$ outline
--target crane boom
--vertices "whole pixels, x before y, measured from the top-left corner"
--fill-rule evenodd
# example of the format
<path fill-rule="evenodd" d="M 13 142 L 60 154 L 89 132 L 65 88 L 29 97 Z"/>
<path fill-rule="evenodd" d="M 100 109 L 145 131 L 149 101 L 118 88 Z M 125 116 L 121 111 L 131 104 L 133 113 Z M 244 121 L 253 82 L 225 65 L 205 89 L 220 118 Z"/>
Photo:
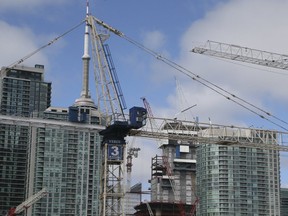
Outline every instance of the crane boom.
<path fill-rule="evenodd" d="M 270 149 L 282 151 L 288 151 L 288 132 L 272 130 L 268 130 L 246 127 L 239 127 L 232 125 L 225 125 L 205 123 L 190 121 L 183 121 L 172 119 L 152 117 L 157 121 L 157 128 L 152 128 L 147 123 L 145 127 L 138 129 L 132 129 L 128 135 L 155 139 L 168 139 L 179 140 L 203 144 L 222 144 L 265 149 Z M 63 124 L 68 128 L 80 130 L 89 127 L 93 130 L 104 130 L 103 126 L 86 125 L 61 122 L 45 119 L 0 115 L 0 120 L 1 124 L 10 124 L 14 125 L 17 124 L 25 126 L 42 127 L 50 127 L 59 128 Z"/>
<path fill-rule="evenodd" d="M 212 41 L 207 41 L 204 47 L 194 47 L 191 52 L 210 56 L 222 58 L 232 60 L 264 66 L 280 69 L 288 70 L 288 55 L 284 55 L 270 52 L 253 49 L 236 45 L 229 44 Z"/>
<path fill-rule="evenodd" d="M 189 121 L 175 121 L 174 119 L 158 118 L 153 117 L 158 123 L 159 127 L 155 130 L 155 128 L 149 128 L 149 124 L 142 128 L 137 130 L 132 129 L 129 135 L 157 139 L 165 139 L 186 141 L 193 144 L 214 144 L 234 146 L 247 147 L 284 151 L 288 151 L 288 147 L 287 143 L 288 139 L 288 132 L 283 132 L 271 130 L 267 130 L 247 127 L 239 127 L 231 125 L 230 126 L 217 124 L 212 124 Z"/>
<path fill-rule="evenodd" d="M 111 120 L 125 120 L 124 109 L 126 109 L 126 105 L 116 71 L 112 58 L 110 50 L 107 44 L 104 44 L 105 40 L 109 38 L 109 35 L 97 29 L 96 25 L 97 21 L 92 16 L 88 16 L 88 21 L 90 28 L 91 36 L 92 52 L 92 56 L 94 72 L 96 89 L 97 95 L 97 107 L 106 117 L 107 122 L 106 125 L 111 124 Z"/>
<path fill-rule="evenodd" d="M 153 133 L 156 128 L 157 131 L 158 126 L 153 114 L 152 109 L 148 101 L 145 97 L 141 97 L 141 98 L 143 102 L 143 104 L 147 111 L 147 118 L 150 124 L 150 127 L 152 131 Z M 156 139 L 156 140 L 158 147 L 161 147 L 162 143 L 161 145 L 161 139 Z"/>
<path fill-rule="evenodd" d="M 13 208 L 9 210 L 8 216 L 13 216 L 22 212 L 26 209 L 28 208 L 43 197 L 48 193 L 48 192 L 46 188 L 44 188 L 38 192 L 30 197 L 15 208 Z"/>

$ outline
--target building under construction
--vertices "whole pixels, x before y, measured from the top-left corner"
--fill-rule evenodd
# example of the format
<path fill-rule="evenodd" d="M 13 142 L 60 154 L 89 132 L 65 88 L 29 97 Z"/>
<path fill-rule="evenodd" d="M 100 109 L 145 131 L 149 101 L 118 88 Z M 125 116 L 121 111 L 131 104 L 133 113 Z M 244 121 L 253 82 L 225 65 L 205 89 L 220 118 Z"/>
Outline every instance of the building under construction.
<path fill-rule="evenodd" d="M 220 215 L 276 215 L 280 216 L 280 170 L 279 151 L 272 149 L 266 149 L 226 145 L 235 139 L 235 134 L 242 141 L 252 138 L 260 144 L 264 145 L 263 141 L 276 145 L 276 134 L 270 131 L 231 128 L 225 131 L 225 140 L 221 141 L 222 145 L 214 143 L 205 144 L 187 143 L 169 139 L 167 143 L 161 146 L 163 156 L 156 156 L 152 158 L 151 173 L 151 201 L 142 203 L 134 208 L 137 210 L 136 215 Z M 194 131 L 194 136 L 206 136 L 211 138 L 223 136 L 223 130 L 218 128 L 197 128 L 195 124 L 196 128 L 189 127 L 190 132 Z M 178 124 L 172 124 L 175 129 Z M 187 135 L 182 131 L 183 136 Z"/>
<path fill-rule="evenodd" d="M 43 77 L 44 67 L 39 65 L 34 68 L 28 68 L 21 66 L 1 69 L 0 101 L 1 111 L 0 137 L 0 174 L 5 177 L 1 179 L 0 209 L 3 213 L 44 187 L 48 190 L 48 194 L 26 211 L 26 215 L 52 215 L 82 215 L 121 216 L 125 215 L 124 201 L 125 189 L 123 168 L 126 150 L 125 138 L 127 134 L 152 138 L 166 137 L 166 142 L 161 144 L 162 154 L 154 156 L 151 161 L 151 200 L 142 202 L 135 206 L 135 215 L 175 216 L 194 215 L 252 215 L 262 216 L 269 215 L 280 216 L 280 174 L 278 133 L 272 131 L 232 127 L 228 128 L 210 125 L 201 128 L 196 121 L 193 126 L 188 127 L 176 120 L 172 124 L 170 129 L 168 123 L 162 127 L 162 132 L 139 130 L 144 124 L 146 119 L 146 110 L 137 107 L 131 111 L 129 120 L 116 121 L 115 115 L 124 117 L 121 88 L 117 88 L 118 82 L 108 47 L 103 45 L 103 36 L 96 33 L 95 21 L 119 36 L 123 36 L 120 32 L 89 15 L 87 3 L 87 16 L 85 20 L 82 91 L 79 98 L 68 108 L 51 107 L 51 83 L 45 82 Z M 89 64 L 88 41 L 90 32 L 92 36 L 93 51 L 97 53 L 99 73 L 97 79 L 104 78 L 105 83 L 97 84 L 101 88 L 108 88 L 96 99 L 108 102 L 117 101 L 118 107 L 111 108 L 112 113 L 101 111 L 109 108 L 94 104 L 89 91 Z M 139 199 L 139 186 L 134 198 Z M 113 77 L 114 81 L 107 78 Z"/>

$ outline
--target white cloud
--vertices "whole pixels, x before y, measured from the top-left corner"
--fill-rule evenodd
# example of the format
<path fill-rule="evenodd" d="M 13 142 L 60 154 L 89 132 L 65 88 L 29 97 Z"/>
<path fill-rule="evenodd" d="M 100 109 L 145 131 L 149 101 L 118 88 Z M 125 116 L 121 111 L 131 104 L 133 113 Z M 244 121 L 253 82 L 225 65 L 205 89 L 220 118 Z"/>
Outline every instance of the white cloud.
<path fill-rule="evenodd" d="M 127 148 L 131 147 L 135 148 L 140 147 L 141 150 L 139 151 L 138 156 L 137 158 L 133 157 L 132 173 L 132 177 L 131 181 L 132 185 L 139 182 L 142 182 L 143 186 L 143 190 L 147 191 L 147 190 L 149 186 L 148 181 L 151 177 L 151 158 L 156 156 L 156 154 L 161 155 L 161 152 L 159 148 L 158 150 L 157 144 L 155 140 L 149 140 L 137 137 L 131 138 L 133 137 L 130 137 L 126 140 L 129 140 Z"/>
<path fill-rule="evenodd" d="M 225 4 L 223 3 L 209 12 L 201 19 L 193 23 L 182 38 L 181 45 L 182 49 L 177 62 L 204 78 L 259 106 L 273 111 L 273 106 L 288 105 L 287 94 L 287 85 L 288 77 L 236 65 L 191 53 L 190 50 L 195 46 L 194 42 L 212 40 L 240 45 L 280 53 L 288 53 L 288 43 L 286 43 L 288 37 L 287 20 L 288 16 L 287 12 L 288 0 L 231 0 Z M 200 121 L 207 122 L 209 117 L 213 123 L 240 124 L 249 124 L 252 122 L 244 122 L 243 117 L 248 114 L 244 109 L 227 100 L 215 92 L 185 76 L 178 75 L 183 89 L 184 95 L 188 102 L 181 107 L 177 106 L 182 102 L 175 89 L 167 98 L 168 107 L 153 107 L 154 116 L 173 116 L 182 109 L 197 103 L 197 106 L 190 110 L 192 117 L 199 116 Z M 2 52 L 0 52 L 0 66 L 8 65 L 21 58 L 39 47 L 39 40 L 44 40 L 43 36 L 38 35 L 28 28 L 12 26 L 0 20 L 0 45 Z M 133 181 L 147 182 L 150 175 L 150 169 L 151 156 L 155 156 L 157 147 L 155 143 L 137 139 L 135 146 L 141 147 L 138 158 L 134 159 L 134 170 L 132 166 Z M 73 1 L 63 0 L 52 0 L 48 1 L 32 0 L 21 1 L 17 0 L 0 0 L 0 11 L 18 10 L 24 13 L 29 9 L 62 4 Z M 152 31 L 144 35 L 144 45 L 159 52 L 168 58 L 171 57 L 165 48 L 168 39 L 161 31 Z M 172 69 L 158 62 L 150 66 L 154 72 L 151 76 L 151 80 L 161 87 L 161 82 L 173 78 Z M 37 63 L 48 65 L 47 57 L 43 53 L 39 53 L 24 63 L 30 65 Z M 141 64 L 134 68 L 138 74 L 138 68 L 146 70 L 146 65 Z M 269 96 L 270 104 L 265 101 Z M 131 61 L 131 55 L 126 61 Z"/>
<path fill-rule="evenodd" d="M 53 6 L 58 5 L 69 2 L 68 0 L 51 0 L 47 1 L 35 0 L 27 0 L 23 1 L 15 0 L 0 0 L 0 6 L 1 4 L 0 11 L 8 11 L 6 10 L 13 11 L 20 11 L 27 12 L 27 10 L 32 9 L 34 9 L 38 7 L 50 6 L 53 5 Z M 23 7 L 25 7 L 25 10 L 23 10 Z"/>
<path fill-rule="evenodd" d="M 287 105 L 286 87 L 288 79 L 288 76 L 272 73 L 262 70 L 258 70 L 233 64 L 218 60 L 212 58 L 191 53 L 190 51 L 195 45 L 194 41 L 203 41 L 203 45 L 207 40 L 211 40 L 245 46 L 258 49 L 281 53 L 287 53 L 288 44 L 286 43 L 288 32 L 285 21 L 288 17 L 287 13 L 285 9 L 288 5 L 288 1 L 278 0 L 274 1 L 266 0 L 232 0 L 227 3 L 220 5 L 208 13 L 204 18 L 193 23 L 183 36 L 181 43 L 182 51 L 180 56 L 177 62 L 184 66 L 196 74 L 240 97 L 266 110 L 274 110 L 276 106 L 282 106 Z M 236 121 L 240 122 L 244 115 L 249 116 L 251 113 L 236 105 L 202 85 L 184 76 L 180 76 L 188 99 L 198 104 L 198 113 L 206 117 L 212 115 L 218 120 L 230 121 L 232 123 Z M 178 102 L 174 98 L 171 102 Z M 288 116 L 282 116 L 284 119 Z M 270 68 L 263 68 L 267 70 Z"/>
<path fill-rule="evenodd" d="M 224 4 L 220 5 L 208 13 L 201 19 L 193 23 L 183 36 L 181 43 L 182 50 L 177 62 L 209 81 L 266 111 L 270 112 L 287 122 L 288 117 L 286 113 L 288 103 L 287 96 L 288 71 L 281 71 L 274 69 L 257 67 L 258 69 L 251 69 L 256 66 L 247 64 L 242 66 L 209 57 L 191 53 L 190 50 L 194 47 L 199 45 L 198 41 L 202 41 L 202 45 L 208 40 L 212 40 L 230 44 L 239 45 L 272 52 L 288 54 L 288 30 L 286 27 L 288 1 L 280 0 L 232 0 Z M 279 129 L 276 125 L 270 124 L 238 105 L 229 101 L 223 97 L 209 89 L 203 85 L 184 76 L 179 76 L 187 99 L 198 105 L 193 109 L 194 115 L 199 116 L 201 122 L 208 122 L 208 117 L 211 117 L 212 123 L 223 123 L 227 125 L 248 126 L 261 127 L 263 124 L 266 129 L 275 128 Z M 282 155 L 281 160 L 281 180 L 282 186 L 287 186 L 287 158 Z M 171 105 L 171 109 L 175 110 L 180 101 L 175 91 L 168 96 L 168 100 Z M 287 74 L 285 75 L 276 74 L 279 72 Z M 286 110 L 281 113 L 276 113 L 280 110 Z M 161 108 L 168 113 L 168 109 Z M 270 119 L 274 122 L 279 123 L 273 119 Z M 257 110 L 256 112 L 264 114 Z"/>
<path fill-rule="evenodd" d="M 0 34 L 0 45 L 2 52 L 0 52 L 0 66 L 8 66 L 24 57 L 33 52 L 39 48 L 37 37 L 31 30 L 25 27 L 18 27 L 7 24 L 6 22 L 0 21 L 0 27 L 2 34 Z M 24 62 L 24 65 L 32 66 L 36 63 L 41 64 L 47 64 L 47 58 L 43 54 L 39 53 Z"/>
<path fill-rule="evenodd" d="M 165 35 L 159 31 L 152 31 L 150 32 L 146 32 L 144 36 L 144 43 L 143 41 L 144 46 L 145 46 L 151 49 L 152 50 L 157 50 L 162 49 L 166 42 Z"/>
<path fill-rule="evenodd" d="M 190 50 L 196 46 L 203 45 L 207 40 L 211 40 L 279 53 L 288 54 L 288 43 L 286 43 L 288 36 L 288 31 L 286 21 L 288 17 L 287 11 L 288 1 L 280 0 L 231 0 L 224 4 L 220 4 L 215 8 L 209 12 L 201 19 L 191 24 L 189 28 L 183 36 L 181 42 L 181 52 L 176 62 L 198 75 L 235 95 L 244 100 L 287 121 L 286 107 L 288 106 L 287 94 L 288 72 L 262 67 L 257 67 L 250 64 L 240 65 L 235 62 L 230 63 L 209 57 L 191 53 Z M 189 102 L 179 107 L 179 104 L 183 103 L 183 99 L 177 95 L 177 90 L 170 91 L 166 99 L 169 106 L 153 106 L 153 111 L 155 115 L 165 117 L 170 116 L 171 118 L 180 110 L 195 104 L 198 105 L 190 110 L 192 117 L 190 120 L 198 116 L 201 122 L 208 122 L 208 118 L 212 119 L 212 123 L 223 123 L 227 125 L 263 127 L 268 129 L 273 128 L 278 128 L 241 107 L 203 85 L 185 76 L 175 72 L 182 86 L 184 97 Z M 153 73 L 150 77 L 160 85 L 166 80 L 173 77 L 170 69 L 158 63 L 152 65 Z M 287 160 L 281 156 L 281 180 L 283 186 L 287 186 Z M 284 110 L 283 113 L 277 113 L 279 110 Z M 264 114 L 257 110 L 257 114 Z M 286 74 L 281 76 L 278 72 Z M 157 47 L 157 49 L 163 49 L 163 47 Z M 245 103 L 239 101 L 240 105 Z M 200 40 L 202 44 L 198 43 Z"/>

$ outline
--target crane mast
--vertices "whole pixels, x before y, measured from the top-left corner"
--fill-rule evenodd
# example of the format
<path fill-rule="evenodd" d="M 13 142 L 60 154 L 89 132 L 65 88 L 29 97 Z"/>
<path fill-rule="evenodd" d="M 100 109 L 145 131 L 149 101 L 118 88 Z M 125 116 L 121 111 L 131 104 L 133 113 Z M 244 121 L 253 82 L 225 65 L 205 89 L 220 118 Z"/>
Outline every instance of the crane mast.
<path fill-rule="evenodd" d="M 101 110 L 106 120 L 106 126 L 110 125 L 112 121 L 125 120 L 124 110 L 126 109 L 126 104 L 124 98 L 117 75 L 108 45 L 103 43 L 109 38 L 108 32 L 101 31 L 97 29 L 95 18 L 92 16 L 88 16 L 87 19 L 90 27 L 91 37 L 92 52 L 93 68 L 95 80 L 96 89 L 97 97 L 97 106 L 99 110 Z"/>
<path fill-rule="evenodd" d="M 132 107 L 129 111 L 129 121 L 117 121 L 110 125 L 105 129 L 99 132 L 103 136 L 102 145 L 102 152 L 103 158 L 101 174 L 100 209 L 100 215 L 103 216 L 112 215 L 117 216 L 124 215 L 124 196 L 125 192 L 124 181 L 124 161 L 126 150 L 126 143 L 125 138 L 131 129 L 138 129 L 142 127 L 146 124 L 146 109 L 139 107 Z"/>
<path fill-rule="evenodd" d="M 124 215 L 124 199 L 125 189 L 123 181 L 124 177 L 124 161 L 126 150 L 126 144 L 125 137 L 132 126 L 126 120 L 124 113 L 126 106 L 124 98 L 117 75 L 108 45 L 103 43 L 108 39 L 109 35 L 105 32 L 98 29 L 97 23 L 93 16 L 87 16 L 87 22 L 89 23 L 91 35 L 92 55 L 95 81 L 97 96 L 97 107 L 104 115 L 106 129 L 99 132 L 104 137 L 101 145 L 101 150 L 103 159 L 101 168 L 100 185 L 101 183 L 100 196 L 100 204 L 99 215 L 103 216 L 110 215 Z"/>
<path fill-rule="evenodd" d="M 195 47 L 190 51 L 194 53 L 201 54 L 216 57 L 232 60 L 259 65 L 269 67 L 286 70 L 288 70 L 288 55 L 284 55 L 270 52 L 253 49 L 236 45 L 217 42 L 208 40 L 204 47 Z"/>
<path fill-rule="evenodd" d="M 100 125 L 90 125 L 44 119 L 0 115 L 0 124 L 21 125 L 38 128 L 37 127 L 69 128 L 77 130 L 86 129 L 101 131 L 104 138 L 101 149 L 103 159 L 101 180 L 100 215 L 105 216 L 109 214 L 114 215 L 124 215 L 123 208 L 123 199 L 124 195 L 123 180 L 123 168 L 126 146 L 125 135 L 161 140 L 165 139 L 186 141 L 192 145 L 215 144 L 231 146 L 259 148 L 268 150 L 287 151 L 288 132 L 240 127 L 215 124 L 201 123 L 197 121 L 181 121 L 176 119 L 156 118 L 153 115 L 149 117 L 153 124 L 143 124 L 131 127 L 126 119 L 123 111 L 126 107 L 124 99 L 115 70 L 109 48 L 102 43 L 108 38 L 108 34 L 102 32 L 98 30 L 96 24 L 100 25 L 119 36 L 124 37 L 125 35 L 102 21 L 90 15 L 87 4 L 84 51 L 83 60 L 83 67 L 86 72 L 83 77 L 83 88 L 81 94 L 81 98 L 90 101 L 88 81 L 88 65 L 90 58 L 88 51 L 88 44 L 89 32 L 91 35 L 92 53 L 95 81 L 98 96 L 96 106 L 101 112 L 106 121 Z M 288 56 L 259 50 L 216 42 L 212 41 L 208 41 L 205 47 L 194 47 L 191 52 L 244 62 L 281 69 L 288 70 Z M 30 206 L 44 196 L 48 192 L 43 189 L 13 210 L 13 214 Z M 149 112 L 150 110 L 149 105 L 145 99 L 144 102 Z M 136 120 L 140 116 L 134 116 Z M 142 113 L 141 118 L 146 114 Z M 118 123 L 113 125 L 113 121 Z"/>

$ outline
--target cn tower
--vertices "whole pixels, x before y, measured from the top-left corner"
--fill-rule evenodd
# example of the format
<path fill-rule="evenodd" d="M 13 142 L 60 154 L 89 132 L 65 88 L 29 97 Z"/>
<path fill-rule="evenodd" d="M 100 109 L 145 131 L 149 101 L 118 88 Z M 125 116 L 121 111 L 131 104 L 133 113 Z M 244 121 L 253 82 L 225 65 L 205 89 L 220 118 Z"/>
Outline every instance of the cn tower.
<path fill-rule="evenodd" d="M 81 107 L 92 107 L 96 108 L 96 106 L 91 98 L 89 90 L 89 64 L 90 60 L 89 51 L 89 20 L 88 22 L 89 14 L 89 1 L 87 0 L 86 3 L 86 21 L 84 39 L 84 53 L 82 57 L 83 64 L 82 79 L 82 89 L 80 98 L 76 99 L 75 102 L 74 106 Z"/>

